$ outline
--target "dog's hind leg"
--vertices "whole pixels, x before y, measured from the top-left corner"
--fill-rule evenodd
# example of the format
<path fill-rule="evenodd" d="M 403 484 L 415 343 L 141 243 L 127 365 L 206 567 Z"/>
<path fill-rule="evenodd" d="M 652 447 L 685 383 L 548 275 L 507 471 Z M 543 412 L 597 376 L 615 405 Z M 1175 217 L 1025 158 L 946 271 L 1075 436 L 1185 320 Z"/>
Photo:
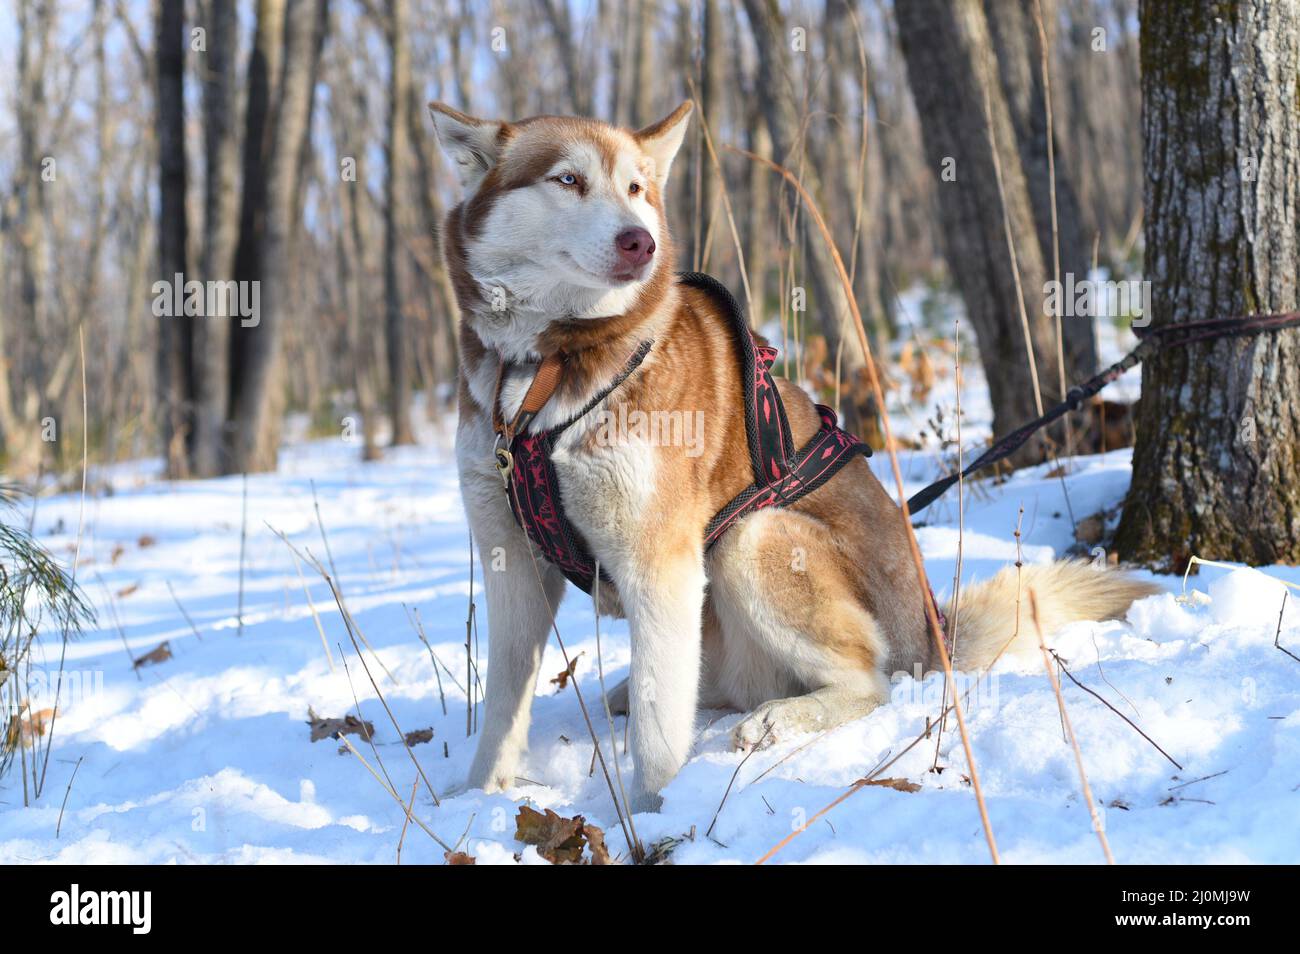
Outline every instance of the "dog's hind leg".
<path fill-rule="evenodd" d="M 877 623 L 853 586 L 853 573 L 818 520 L 787 509 L 754 515 L 729 532 L 715 549 L 711 565 L 711 593 L 721 624 L 723 643 L 720 683 L 735 705 L 751 712 L 733 729 L 732 740 L 737 749 L 765 746 L 801 733 L 823 731 L 862 716 L 888 700 L 890 687 L 883 670 L 889 653 Z"/>

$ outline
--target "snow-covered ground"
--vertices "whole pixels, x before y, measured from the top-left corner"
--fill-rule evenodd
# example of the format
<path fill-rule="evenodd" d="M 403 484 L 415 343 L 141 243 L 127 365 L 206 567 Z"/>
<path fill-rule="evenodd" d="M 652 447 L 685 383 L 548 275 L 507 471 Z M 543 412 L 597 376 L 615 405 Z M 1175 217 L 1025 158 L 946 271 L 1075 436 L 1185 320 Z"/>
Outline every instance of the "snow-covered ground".
<path fill-rule="evenodd" d="M 238 626 L 242 484 L 240 478 L 173 484 L 155 480 L 146 465 L 112 471 L 113 493 L 88 499 L 79 578 L 99 610 L 98 626 L 73 645 L 44 796 L 26 808 L 17 769 L 0 785 L 0 862 L 394 862 L 405 815 L 387 791 L 335 740 L 310 741 L 308 711 L 339 719 L 361 707 L 392 785 L 430 830 L 483 863 L 541 860 L 512 837 L 521 801 L 601 826 L 614 853 L 627 851 L 573 691 L 549 682 L 566 667 L 552 639 L 534 703 L 529 752 L 517 788 L 495 796 L 472 791 L 434 805 L 358 659 L 326 584 L 309 566 L 302 569 L 335 666 L 332 670 L 290 551 L 270 527 L 327 564 L 313 507 L 313 481 L 345 603 L 375 652 L 365 658 L 403 732 L 432 728 L 433 738 L 412 748 L 439 794 L 463 781 L 477 740 L 466 735 L 466 614 L 471 587 L 468 541 L 446 430 L 432 429 L 421 446 L 388 453 L 380 463 L 358 463 L 357 445 L 339 440 L 297 443 L 284 452 L 279 473 L 248 478 L 243 627 Z M 1063 677 L 1063 693 L 1109 842 L 1118 862 L 1294 862 L 1300 859 L 1300 662 L 1273 647 L 1284 587 L 1254 571 L 1205 569 L 1188 584 L 1210 598 L 1180 603 L 1181 580 L 1160 579 L 1167 592 L 1136 604 L 1127 621 L 1072 625 L 1054 642 L 1074 677 L 1105 698 L 1183 766 L 1178 769 L 1123 719 Z M 633 819 L 643 843 L 679 839 L 670 856 L 675 863 L 752 862 L 871 770 L 904 750 L 940 710 L 941 677 L 897 682 L 894 702 L 825 736 L 787 741 L 745 759 L 727 746 L 737 713 L 701 711 L 693 757 L 664 793 L 663 812 Z M 979 691 L 967 715 L 975 761 L 1002 858 L 1011 862 L 1100 862 L 1102 856 L 1042 660 L 1003 662 Z M 989 857 L 959 736 L 952 726 L 940 742 L 924 740 L 884 773 L 920 788 L 866 787 L 847 799 L 775 855 L 783 862 L 986 862 Z M 1043 467 L 967 489 L 963 580 L 985 577 L 1016 558 L 1014 530 L 1023 505 L 1023 557 L 1048 562 L 1074 544 L 1072 520 L 1118 507 L 1129 479 L 1129 450 L 1071 462 L 1064 482 Z M 918 536 L 940 601 L 951 592 L 957 545 L 955 492 L 928 510 Z M 594 621 L 587 598 L 571 589 L 557 621 L 589 704 L 599 699 Z M 35 530 L 61 556 L 75 543 L 79 501 L 74 494 L 40 501 Z M 610 684 L 625 676 L 629 655 L 626 625 L 602 620 L 603 668 Z M 979 374 L 968 368 L 966 437 L 988 436 Z M 442 862 L 443 850 L 414 824 L 404 833 L 403 862 Z M 903 454 L 909 494 L 938 470 L 933 451 Z M 1282 625 L 1281 643 L 1300 656 L 1300 615 L 1293 602 Z M 130 661 L 165 642 L 173 658 L 134 670 Z M 415 632 L 408 610 L 422 621 L 441 671 Z M 618 717 L 615 744 L 624 774 L 631 770 Z M 929 402 L 951 406 L 951 379 L 944 379 Z M 1300 570 L 1277 566 L 1266 574 L 1300 583 Z M 39 671 L 57 670 L 57 649 L 49 644 Z M 375 769 L 376 755 L 358 736 L 349 736 Z M 487 625 L 481 618 L 478 657 L 485 666 Z M 886 454 L 872 462 L 891 490 Z M 198 636 L 178 611 L 171 590 L 198 627 Z M 595 720 L 607 754 L 611 743 L 601 716 Z M 896 408 L 899 430 L 913 428 Z"/>

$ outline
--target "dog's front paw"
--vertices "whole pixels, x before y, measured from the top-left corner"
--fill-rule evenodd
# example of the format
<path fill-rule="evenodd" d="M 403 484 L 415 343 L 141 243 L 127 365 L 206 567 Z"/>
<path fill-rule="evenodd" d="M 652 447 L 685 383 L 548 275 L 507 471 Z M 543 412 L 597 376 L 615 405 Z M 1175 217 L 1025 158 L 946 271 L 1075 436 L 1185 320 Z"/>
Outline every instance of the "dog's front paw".
<path fill-rule="evenodd" d="M 663 802 L 662 796 L 658 792 L 635 791 L 630 794 L 628 800 L 630 813 L 635 814 L 649 812 L 656 813 L 661 810 Z"/>
<path fill-rule="evenodd" d="M 825 728 L 826 716 L 824 707 L 816 700 L 807 696 L 770 701 L 757 708 L 737 724 L 732 732 L 732 745 L 734 749 L 744 751 L 756 748 L 764 748 L 797 734 L 815 731 Z"/>

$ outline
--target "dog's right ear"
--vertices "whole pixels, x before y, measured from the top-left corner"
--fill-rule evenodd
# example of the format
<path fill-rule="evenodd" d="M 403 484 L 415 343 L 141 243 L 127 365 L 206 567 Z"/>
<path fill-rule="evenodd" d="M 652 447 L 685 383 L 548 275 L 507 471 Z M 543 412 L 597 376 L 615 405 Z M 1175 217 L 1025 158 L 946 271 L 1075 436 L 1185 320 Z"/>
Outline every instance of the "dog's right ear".
<path fill-rule="evenodd" d="M 428 106 L 432 117 L 439 142 L 445 154 L 455 164 L 461 185 L 467 194 L 473 192 L 499 157 L 506 123 L 478 119 L 438 102 L 430 102 Z"/>

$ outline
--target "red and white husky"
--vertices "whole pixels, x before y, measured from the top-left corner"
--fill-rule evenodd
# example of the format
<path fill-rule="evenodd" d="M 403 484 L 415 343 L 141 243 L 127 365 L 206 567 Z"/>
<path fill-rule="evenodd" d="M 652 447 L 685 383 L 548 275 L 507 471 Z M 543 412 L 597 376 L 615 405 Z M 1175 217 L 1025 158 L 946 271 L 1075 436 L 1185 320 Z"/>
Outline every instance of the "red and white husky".
<path fill-rule="evenodd" d="M 458 170 L 465 199 L 447 215 L 444 250 L 462 313 L 457 454 L 465 506 L 482 557 L 490 631 L 484 725 L 468 783 L 490 791 L 512 787 L 523 754 L 542 652 L 566 583 L 560 571 L 540 556 L 515 521 L 495 464 L 493 411 L 500 371 L 500 416 L 513 418 L 545 357 L 565 353 L 563 377 L 529 427 L 539 433 L 582 415 L 560 437 L 551 455 L 566 515 L 611 583 L 601 585 L 602 610 L 629 619 L 632 655 L 629 679 L 610 698 L 629 715 L 635 771 L 632 810 L 657 809 L 660 792 L 688 758 L 697 707 L 731 707 L 747 713 L 732 732 L 739 748 L 828 728 L 863 715 L 888 700 L 890 673 L 938 666 L 900 511 L 861 458 L 852 461 L 823 487 L 789 507 L 762 510 L 737 522 L 706 554 L 702 534 L 711 517 L 751 482 L 738 355 L 713 297 L 677 283 L 663 194 L 692 109 L 688 102 L 646 129 L 630 131 L 589 119 L 541 116 L 517 122 L 484 121 L 437 103 L 430 105 L 441 145 Z M 1025 568 L 1022 585 L 1034 590 L 1044 633 L 1070 621 L 1118 616 L 1150 586 L 1075 562 Z M 983 666 L 1014 633 L 1016 578 L 1005 571 L 961 596 L 958 665 Z M 603 440 L 597 430 L 613 403 L 648 414 L 676 412 L 705 423 L 702 435 L 688 446 L 669 446 L 639 434 Z M 796 385 L 778 381 L 797 447 L 821 424 L 813 403 Z M 654 347 L 615 393 L 584 412 L 647 339 Z"/>

